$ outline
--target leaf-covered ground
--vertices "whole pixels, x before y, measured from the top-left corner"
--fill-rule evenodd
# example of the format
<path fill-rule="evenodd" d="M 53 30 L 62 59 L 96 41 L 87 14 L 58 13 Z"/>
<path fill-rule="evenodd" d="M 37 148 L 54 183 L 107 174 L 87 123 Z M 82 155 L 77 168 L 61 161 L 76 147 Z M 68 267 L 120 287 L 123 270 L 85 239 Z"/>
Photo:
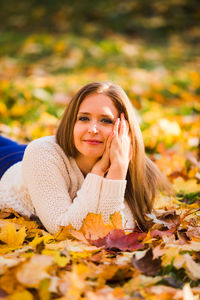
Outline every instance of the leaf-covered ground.
<path fill-rule="evenodd" d="M 19 34 L 4 34 L 1 39 L 0 75 L 2 79 L 0 85 L 0 114 L 1 118 L 0 131 L 5 135 L 25 143 L 42 136 L 54 133 L 63 110 L 72 94 L 85 83 L 95 80 L 113 80 L 124 88 L 137 109 L 147 153 L 151 158 L 168 177 L 177 193 L 171 198 L 161 195 L 157 198 L 154 211 L 147 216 L 151 229 L 147 232 L 122 230 L 120 217 L 117 213 L 112 217 L 109 224 L 104 224 L 100 216 L 88 215 L 80 231 L 76 231 L 70 226 L 63 228 L 54 236 L 45 231 L 37 221 L 24 218 L 13 211 L 0 212 L 0 299 L 17 300 L 40 299 L 44 300 L 53 299 L 67 300 L 74 299 L 105 300 L 124 299 L 144 299 L 155 300 L 182 299 L 187 300 L 200 299 L 200 217 L 199 213 L 200 195 L 200 75 L 198 70 L 199 58 L 198 51 L 186 45 L 174 36 L 168 44 L 163 46 L 147 45 L 140 40 L 135 41 L 119 35 L 113 35 L 101 40 L 94 40 L 74 35 L 57 35 L 43 34 L 27 35 Z"/>

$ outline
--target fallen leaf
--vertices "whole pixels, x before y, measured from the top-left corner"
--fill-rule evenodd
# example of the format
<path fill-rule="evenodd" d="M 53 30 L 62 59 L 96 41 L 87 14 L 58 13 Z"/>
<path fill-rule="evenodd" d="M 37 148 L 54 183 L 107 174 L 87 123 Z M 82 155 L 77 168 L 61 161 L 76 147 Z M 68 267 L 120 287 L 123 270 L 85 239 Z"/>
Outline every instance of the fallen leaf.
<path fill-rule="evenodd" d="M 19 246 L 21 246 L 23 243 L 26 236 L 26 231 L 25 227 L 22 227 L 18 232 L 15 228 L 15 224 L 13 223 L 6 223 L 1 229 L 0 236 L 0 240 L 8 245 L 12 247 Z"/>
<path fill-rule="evenodd" d="M 21 265 L 16 273 L 16 277 L 19 282 L 25 286 L 30 287 L 34 287 L 38 288 L 39 284 L 43 279 L 50 278 L 50 276 L 47 272 L 47 268 L 51 265 L 53 261 L 53 257 L 44 255 L 40 255 L 36 254 L 34 256 L 30 258 L 30 260 L 26 262 Z"/>
<path fill-rule="evenodd" d="M 197 180 L 193 179 L 190 179 L 186 181 L 181 177 L 177 177 L 179 178 L 174 179 L 173 184 L 173 186 L 176 192 L 180 192 L 182 191 L 186 193 L 191 193 L 199 192 L 200 190 L 200 184 L 197 183 Z"/>
<path fill-rule="evenodd" d="M 15 266 L 19 264 L 23 261 L 24 261 L 24 258 L 22 257 L 12 258 L 8 258 L 0 256 L 0 275 L 4 273 L 7 269 Z"/>
<path fill-rule="evenodd" d="M 113 229 L 105 238 L 105 248 L 112 249 L 112 248 L 116 248 L 123 251 L 140 249 L 144 247 L 144 245 L 138 242 L 138 240 L 143 238 L 147 235 L 144 233 L 133 231 L 132 233 L 126 234 L 125 234 L 124 230 L 117 229 Z"/>
<path fill-rule="evenodd" d="M 49 289 L 50 287 L 50 281 L 47 277 L 46 279 L 43 279 L 40 283 L 38 291 L 39 297 L 40 300 L 50 300 L 51 298 L 51 294 Z"/>
<path fill-rule="evenodd" d="M 191 289 L 189 284 L 185 284 L 183 288 L 183 300 L 194 300 L 194 296 Z"/>
<path fill-rule="evenodd" d="M 160 272 L 161 268 L 161 258 L 153 259 L 153 256 L 152 249 L 149 249 L 143 257 L 137 260 L 134 254 L 132 260 L 132 265 L 137 269 L 141 271 L 144 274 L 150 276 L 155 276 Z"/>
<path fill-rule="evenodd" d="M 32 294 L 28 291 L 26 290 L 22 290 L 24 291 L 16 291 L 11 295 L 9 296 L 9 300 L 34 300 L 34 298 Z"/>
<path fill-rule="evenodd" d="M 89 213 L 86 217 L 82 226 L 80 230 L 85 236 L 87 239 L 92 240 L 97 240 L 98 238 L 102 238 L 106 236 L 110 231 L 118 227 L 115 226 L 119 226 L 121 229 L 121 213 L 120 215 L 117 211 L 115 214 L 110 216 L 110 220 L 108 224 L 104 223 L 103 219 L 101 214 L 97 215 L 92 213 Z"/>
<path fill-rule="evenodd" d="M 111 231 L 103 238 L 102 238 L 95 240 L 90 240 L 90 243 L 95 246 L 100 247 L 104 246 L 107 249 L 118 249 L 122 251 L 133 250 L 140 249 L 144 247 L 144 245 L 138 242 L 138 239 L 142 239 L 147 235 L 144 233 L 134 231 L 134 232 L 127 234 L 126 234 L 124 230 L 119 229 L 115 229 Z"/>
<path fill-rule="evenodd" d="M 182 268 L 182 267 L 186 269 L 186 273 L 187 272 L 189 277 L 193 280 L 195 280 L 200 279 L 200 265 L 194 261 L 190 255 L 189 254 L 185 254 L 183 255 L 179 255 L 179 256 L 175 258 L 173 265 L 178 269 Z"/>

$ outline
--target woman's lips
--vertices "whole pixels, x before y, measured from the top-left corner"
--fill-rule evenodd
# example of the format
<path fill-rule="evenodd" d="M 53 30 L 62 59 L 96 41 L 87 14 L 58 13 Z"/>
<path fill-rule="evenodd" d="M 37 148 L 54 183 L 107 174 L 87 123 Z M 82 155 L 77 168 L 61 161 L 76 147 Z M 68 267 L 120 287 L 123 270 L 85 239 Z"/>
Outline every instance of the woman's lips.
<path fill-rule="evenodd" d="M 91 145 L 98 145 L 102 143 L 101 141 L 95 140 L 85 140 L 83 141 Z"/>

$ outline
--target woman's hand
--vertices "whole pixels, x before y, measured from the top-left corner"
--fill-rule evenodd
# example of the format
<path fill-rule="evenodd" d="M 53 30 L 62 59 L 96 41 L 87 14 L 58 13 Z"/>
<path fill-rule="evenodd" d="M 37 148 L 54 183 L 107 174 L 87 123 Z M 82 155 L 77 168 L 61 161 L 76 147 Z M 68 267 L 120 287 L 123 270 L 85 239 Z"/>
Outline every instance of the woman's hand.
<path fill-rule="evenodd" d="M 112 140 L 113 135 L 113 131 L 109 136 L 106 142 L 106 144 L 104 152 L 101 158 L 96 162 L 91 171 L 91 173 L 102 176 L 104 177 L 104 176 L 108 170 L 110 166 L 110 148 Z"/>
<path fill-rule="evenodd" d="M 110 147 L 110 165 L 106 178 L 113 179 L 125 179 L 127 173 L 128 167 L 130 160 L 130 153 L 131 141 L 129 133 L 129 127 L 128 123 L 125 119 L 123 114 L 122 113 L 119 120 L 118 118 L 114 125 L 112 141 Z"/>

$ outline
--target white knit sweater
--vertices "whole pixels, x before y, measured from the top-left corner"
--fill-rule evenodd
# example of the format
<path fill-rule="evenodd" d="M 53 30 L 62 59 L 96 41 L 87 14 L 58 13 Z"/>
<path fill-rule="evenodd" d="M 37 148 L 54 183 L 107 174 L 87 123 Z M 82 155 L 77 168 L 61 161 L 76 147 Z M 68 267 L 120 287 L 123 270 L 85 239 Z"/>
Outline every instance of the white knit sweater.
<path fill-rule="evenodd" d="M 66 156 L 64 152 L 55 140 L 55 136 L 49 136 L 35 140 L 28 145 L 25 151 L 23 161 L 15 164 L 8 169 L 2 177 L 0 184 L 0 209 L 12 208 L 19 213 L 30 217 L 31 213 L 37 215 L 47 230 L 51 233 L 58 231 L 60 225 L 64 226 L 70 223 L 78 230 L 81 226 L 83 220 L 89 212 L 96 213 L 102 213 L 103 221 L 108 222 L 110 215 L 117 211 L 121 211 L 124 228 L 134 228 L 134 221 L 130 210 L 124 198 L 126 184 L 126 180 L 116 180 L 106 179 L 100 176 L 90 173 L 84 178 L 74 159 Z"/>

